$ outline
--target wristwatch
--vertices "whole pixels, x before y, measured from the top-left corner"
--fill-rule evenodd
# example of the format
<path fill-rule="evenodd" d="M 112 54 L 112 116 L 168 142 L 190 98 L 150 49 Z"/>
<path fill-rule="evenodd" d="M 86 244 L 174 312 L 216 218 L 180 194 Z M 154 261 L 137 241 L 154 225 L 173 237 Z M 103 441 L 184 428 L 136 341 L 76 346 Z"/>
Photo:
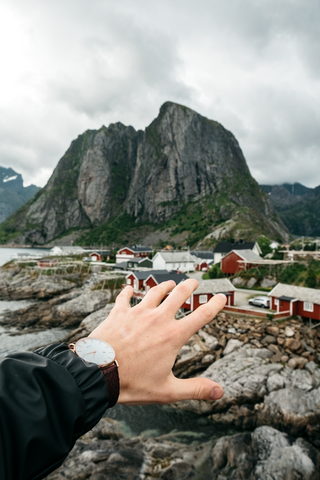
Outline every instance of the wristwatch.
<path fill-rule="evenodd" d="M 118 364 L 115 359 L 115 351 L 111 345 L 103 340 L 89 337 L 79 339 L 76 343 L 70 343 L 68 346 L 73 352 L 76 355 L 87 362 L 95 363 L 101 370 L 104 376 L 107 385 L 109 397 L 109 403 L 108 408 L 113 407 L 117 402 L 119 395 L 120 385 L 118 371 Z"/>

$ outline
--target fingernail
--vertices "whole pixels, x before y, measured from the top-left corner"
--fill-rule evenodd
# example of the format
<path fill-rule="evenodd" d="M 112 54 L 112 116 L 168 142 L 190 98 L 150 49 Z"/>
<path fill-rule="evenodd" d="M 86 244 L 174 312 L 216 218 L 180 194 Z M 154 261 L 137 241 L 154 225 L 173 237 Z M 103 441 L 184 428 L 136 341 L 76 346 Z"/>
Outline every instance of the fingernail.
<path fill-rule="evenodd" d="M 219 293 L 214 296 L 216 297 L 220 297 L 225 303 L 227 298 L 226 295 L 222 294 L 223 293 Z"/>
<path fill-rule="evenodd" d="M 216 400 L 220 399 L 223 395 L 223 390 L 220 388 L 217 387 L 213 389 L 210 395 L 210 399 L 212 400 Z"/>

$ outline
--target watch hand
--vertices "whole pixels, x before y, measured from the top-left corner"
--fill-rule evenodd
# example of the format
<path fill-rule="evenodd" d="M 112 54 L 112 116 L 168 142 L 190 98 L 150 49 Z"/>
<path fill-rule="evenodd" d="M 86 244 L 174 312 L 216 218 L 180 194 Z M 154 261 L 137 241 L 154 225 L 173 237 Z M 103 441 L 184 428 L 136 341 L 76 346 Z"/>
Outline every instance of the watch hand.
<path fill-rule="evenodd" d="M 90 352 L 82 355 L 85 356 L 91 354 L 96 354 L 96 351 L 92 351 L 94 352 Z"/>

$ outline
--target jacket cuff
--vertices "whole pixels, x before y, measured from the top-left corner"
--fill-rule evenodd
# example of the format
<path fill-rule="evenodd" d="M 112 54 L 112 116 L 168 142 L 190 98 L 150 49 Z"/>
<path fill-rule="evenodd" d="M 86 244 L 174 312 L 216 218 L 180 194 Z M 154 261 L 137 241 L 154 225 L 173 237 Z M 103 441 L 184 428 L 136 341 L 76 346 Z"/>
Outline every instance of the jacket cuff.
<path fill-rule="evenodd" d="M 106 383 L 103 375 L 98 366 L 93 363 L 86 362 L 71 351 L 65 343 L 52 345 L 36 350 L 34 353 L 46 358 L 65 368 L 71 374 L 74 379 L 76 384 L 81 392 L 85 408 L 86 416 L 86 431 L 90 430 L 100 419 L 107 408 L 109 403 L 109 396 Z"/>

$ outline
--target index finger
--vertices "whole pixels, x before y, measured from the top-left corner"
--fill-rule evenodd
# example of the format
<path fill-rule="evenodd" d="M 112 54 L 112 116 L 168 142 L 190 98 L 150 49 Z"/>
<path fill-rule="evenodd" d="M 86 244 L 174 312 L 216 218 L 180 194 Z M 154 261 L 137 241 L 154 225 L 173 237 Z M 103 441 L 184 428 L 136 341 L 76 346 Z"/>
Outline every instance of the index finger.
<path fill-rule="evenodd" d="M 197 332 L 201 328 L 212 320 L 224 307 L 226 303 L 226 296 L 220 293 L 215 295 L 206 303 L 196 309 L 193 313 L 178 321 L 178 329 L 180 330 L 181 340 L 183 344 L 187 342 L 193 334 Z"/>

